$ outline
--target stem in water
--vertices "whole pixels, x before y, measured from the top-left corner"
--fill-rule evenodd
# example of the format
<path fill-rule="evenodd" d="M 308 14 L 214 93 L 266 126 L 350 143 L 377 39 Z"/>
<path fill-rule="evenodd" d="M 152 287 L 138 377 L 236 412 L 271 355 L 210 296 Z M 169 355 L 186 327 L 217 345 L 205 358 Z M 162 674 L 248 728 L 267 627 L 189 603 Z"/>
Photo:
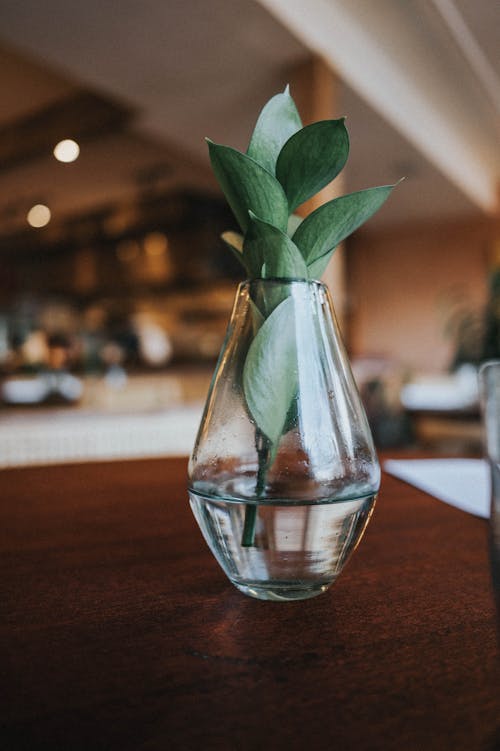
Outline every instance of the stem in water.
<path fill-rule="evenodd" d="M 258 458 L 258 467 L 255 491 L 257 498 L 261 498 L 265 490 L 267 469 L 269 457 L 269 441 L 265 435 L 257 428 L 256 433 L 256 447 Z M 255 532 L 258 509 L 258 504 L 247 505 L 245 512 L 245 517 L 242 538 L 242 546 L 247 547 L 252 547 L 255 543 Z"/>

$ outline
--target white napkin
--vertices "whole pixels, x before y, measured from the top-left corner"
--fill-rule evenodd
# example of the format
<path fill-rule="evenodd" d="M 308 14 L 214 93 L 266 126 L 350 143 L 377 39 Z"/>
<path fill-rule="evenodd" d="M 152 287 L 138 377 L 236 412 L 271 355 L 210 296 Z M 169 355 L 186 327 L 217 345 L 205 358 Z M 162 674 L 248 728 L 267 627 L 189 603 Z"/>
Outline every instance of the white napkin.
<path fill-rule="evenodd" d="M 489 518 L 490 512 L 490 475 L 487 462 L 481 459 L 428 459 L 394 460 L 390 459 L 384 462 L 385 471 L 432 495 L 438 499 L 467 512 L 483 518 Z"/>

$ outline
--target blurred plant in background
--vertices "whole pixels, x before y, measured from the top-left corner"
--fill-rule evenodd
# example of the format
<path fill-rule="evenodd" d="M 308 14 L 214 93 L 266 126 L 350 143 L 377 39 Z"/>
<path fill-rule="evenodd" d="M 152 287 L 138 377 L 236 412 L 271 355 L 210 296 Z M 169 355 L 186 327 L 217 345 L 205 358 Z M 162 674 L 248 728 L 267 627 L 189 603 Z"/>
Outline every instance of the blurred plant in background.
<path fill-rule="evenodd" d="M 493 269 L 490 275 L 488 286 L 488 299 L 485 306 L 479 309 L 473 309 L 460 307 L 454 313 L 448 323 L 448 333 L 455 339 L 455 350 L 450 369 L 454 371 L 464 364 L 470 364 L 478 366 L 486 360 L 500 358 L 500 266 Z"/>

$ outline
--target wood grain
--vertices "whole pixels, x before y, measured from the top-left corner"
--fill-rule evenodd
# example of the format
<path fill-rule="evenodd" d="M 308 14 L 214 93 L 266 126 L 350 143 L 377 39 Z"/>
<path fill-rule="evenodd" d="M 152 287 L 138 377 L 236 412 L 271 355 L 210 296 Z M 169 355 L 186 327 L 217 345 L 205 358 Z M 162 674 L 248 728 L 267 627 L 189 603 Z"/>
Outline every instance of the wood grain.
<path fill-rule="evenodd" d="M 203 541 L 189 509 L 185 487 L 186 461 L 170 459 L 9 470 L 0 473 L 0 543 L 2 574 L 0 747 L 6 751 L 117 749 L 124 751 L 212 749 L 221 750 L 299 749 L 467 751 L 497 748 L 500 706 L 494 611 L 488 568 L 485 523 L 437 501 L 395 479 L 385 476 L 377 508 L 362 543 L 336 584 L 326 594 L 304 603 L 268 603 L 245 598 L 227 581 Z"/>

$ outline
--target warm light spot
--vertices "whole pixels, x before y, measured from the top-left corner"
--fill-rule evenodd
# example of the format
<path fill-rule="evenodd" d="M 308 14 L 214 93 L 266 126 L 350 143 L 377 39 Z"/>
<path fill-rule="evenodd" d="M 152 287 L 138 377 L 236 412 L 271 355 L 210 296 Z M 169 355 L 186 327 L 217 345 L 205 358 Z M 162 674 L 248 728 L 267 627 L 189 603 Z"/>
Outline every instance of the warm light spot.
<path fill-rule="evenodd" d="M 51 218 L 51 214 L 50 209 L 46 206 L 42 204 L 35 204 L 29 211 L 27 215 L 27 221 L 32 227 L 39 228 L 46 226 L 49 222 Z"/>
<path fill-rule="evenodd" d="M 144 239 L 144 247 L 145 253 L 149 256 L 159 256 L 165 254 L 168 249 L 168 239 L 163 233 L 157 232 L 151 232 Z"/>
<path fill-rule="evenodd" d="M 66 139 L 59 142 L 54 148 L 53 153 L 56 159 L 61 162 L 68 163 L 75 161 L 79 157 L 80 149 L 78 143 L 71 139 Z"/>

